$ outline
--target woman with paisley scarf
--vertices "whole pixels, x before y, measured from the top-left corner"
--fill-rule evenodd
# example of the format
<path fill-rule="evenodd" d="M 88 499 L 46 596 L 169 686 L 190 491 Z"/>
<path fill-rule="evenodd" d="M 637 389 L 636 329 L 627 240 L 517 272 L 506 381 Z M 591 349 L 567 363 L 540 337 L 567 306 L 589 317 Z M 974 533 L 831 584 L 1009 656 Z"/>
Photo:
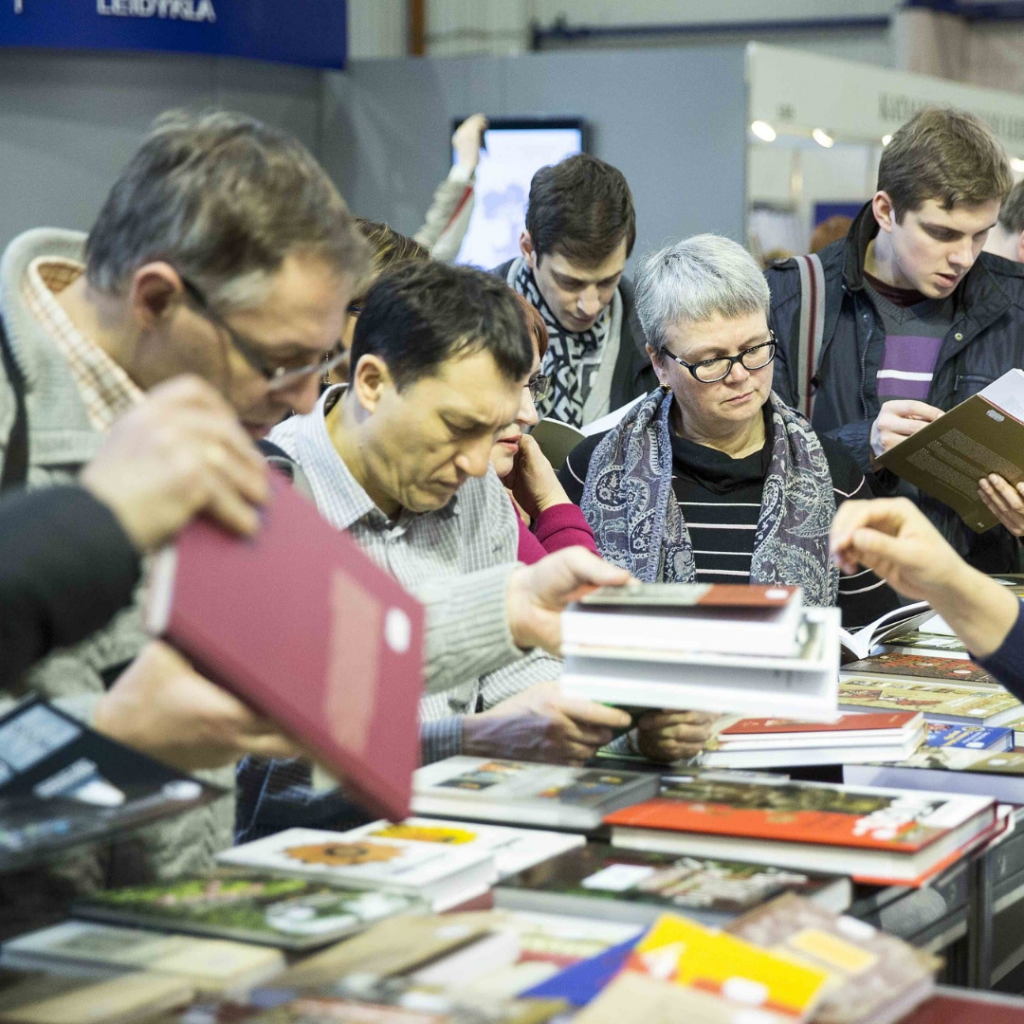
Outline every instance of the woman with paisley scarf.
<path fill-rule="evenodd" d="M 865 624 L 900 601 L 870 570 L 841 579 L 829 556 L 829 530 L 839 502 L 872 496 L 866 480 L 845 449 L 835 441 L 817 436 L 805 418 L 785 404 L 771 391 L 776 342 L 768 327 L 769 290 L 756 262 L 740 245 L 723 237 L 700 234 L 644 258 L 636 278 L 637 309 L 660 387 L 629 411 L 617 428 L 582 442 L 571 454 L 559 476 L 569 496 L 580 504 L 603 557 L 625 567 L 643 582 L 779 583 L 802 586 L 807 604 L 841 606 L 847 628 Z M 640 728 L 640 748 L 657 757 L 674 726 L 662 715 L 655 730 Z"/>

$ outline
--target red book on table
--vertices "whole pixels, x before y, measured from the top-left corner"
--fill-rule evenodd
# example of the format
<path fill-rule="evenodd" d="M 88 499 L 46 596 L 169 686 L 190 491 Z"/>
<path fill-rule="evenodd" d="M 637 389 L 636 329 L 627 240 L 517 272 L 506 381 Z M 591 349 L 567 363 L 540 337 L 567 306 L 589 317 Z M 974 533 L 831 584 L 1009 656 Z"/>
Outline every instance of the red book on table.
<path fill-rule="evenodd" d="M 174 646 L 201 672 L 276 722 L 315 753 L 317 760 L 344 778 L 345 789 L 372 812 L 396 820 L 408 816 L 412 774 L 420 762 L 418 707 L 423 685 L 424 612 L 422 606 L 368 557 L 351 537 L 326 522 L 314 507 L 275 472 L 259 535 L 251 539 L 233 536 L 206 518 L 195 521 L 155 560 L 146 615 L 148 629 Z"/>

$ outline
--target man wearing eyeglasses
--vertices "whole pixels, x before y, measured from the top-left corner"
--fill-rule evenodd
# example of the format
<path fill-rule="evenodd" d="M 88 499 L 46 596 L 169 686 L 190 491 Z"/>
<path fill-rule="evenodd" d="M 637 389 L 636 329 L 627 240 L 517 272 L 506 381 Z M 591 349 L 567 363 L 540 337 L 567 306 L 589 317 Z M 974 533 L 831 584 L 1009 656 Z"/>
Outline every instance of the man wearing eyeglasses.
<path fill-rule="evenodd" d="M 365 269 L 365 244 L 335 187 L 310 154 L 295 140 L 242 115 L 217 112 L 199 115 L 169 114 L 157 121 L 112 188 L 88 237 L 79 233 L 46 229 L 27 232 L 10 243 L 0 265 L 0 313 L 6 333 L 0 367 L 0 464 L 5 485 L 43 486 L 71 480 L 95 454 L 110 427 L 158 384 L 187 372 L 203 380 L 222 396 L 251 436 L 263 436 L 291 410 L 307 411 L 315 405 L 324 359 L 341 334 L 352 286 Z M 74 711 L 124 742 L 140 742 L 133 732 L 154 708 L 164 709 L 169 743 L 194 767 L 226 765 L 215 778 L 230 785 L 236 760 L 246 753 L 294 750 L 293 743 L 267 742 L 278 735 L 268 723 L 250 729 L 243 706 L 232 700 L 196 700 L 196 692 L 215 692 L 184 660 L 162 644 L 149 642 L 133 607 L 87 641 L 44 658 L 20 680 L 14 694 L 31 692 L 68 701 Z M 231 843 L 234 801 L 224 800 L 165 825 L 117 862 L 136 877 L 166 876 L 208 866 L 213 851 Z M 77 887 L 118 879 L 93 856 L 77 856 L 59 869 Z M 237 472 L 231 453 L 213 439 L 204 460 L 228 473 Z M 7 888 L 0 885 L 0 905 L 11 906 Z"/>

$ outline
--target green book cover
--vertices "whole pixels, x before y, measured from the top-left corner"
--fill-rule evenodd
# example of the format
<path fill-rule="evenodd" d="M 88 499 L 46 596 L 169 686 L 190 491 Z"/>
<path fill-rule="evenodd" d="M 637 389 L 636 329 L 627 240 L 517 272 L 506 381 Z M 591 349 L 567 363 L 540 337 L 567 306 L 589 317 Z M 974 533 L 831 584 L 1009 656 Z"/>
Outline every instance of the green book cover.
<path fill-rule="evenodd" d="M 224 873 L 215 875 L 189 877 L 169 882 L 98 892 L 74 904 L 73 912 L 76 917 L 240 940 L 292 950 L 303 950 L 324 946 L 394 914 L 424 912 L 429 908 L 417 898 L 400 894 L 337 888 L 323 883 L 301 879 Z"/>

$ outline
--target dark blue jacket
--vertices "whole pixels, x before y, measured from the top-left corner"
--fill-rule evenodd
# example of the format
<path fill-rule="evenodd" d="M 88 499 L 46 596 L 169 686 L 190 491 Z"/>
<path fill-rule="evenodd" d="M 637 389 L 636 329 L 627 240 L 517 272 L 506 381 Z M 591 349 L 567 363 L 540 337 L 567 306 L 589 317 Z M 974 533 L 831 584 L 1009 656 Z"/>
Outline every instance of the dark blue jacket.
<path fill-rule="evenodd" d="M 868 203 L 854 222 L 846 239 L 833 243 L 820 252 L 825 276 L 825 318 L 823 342 L 815 384 L 812 424 L 818 433 L 841 440 L 866 474 L 871 471 L 869 433 L 880 408 L 876 378 L 884 350 L 885 330 L 865 288 L 863 269 L 866 248 L 879 229 Z M 954 319 L 941 347 L 927 402 L 944 410 L 952 409 L 1013 367 L 1024 367 L 1024 266 L 983 252 L 957 289 Z M 871 480 L 874 493 L 898 493 L 912 497 L 956 550 L 975 566 L 986 572 L 1018 571 L 1018 542 L 1000 525 L 980 535 L 970 530 L 953 510 L 883 471 Z M 801 299 L 800 276 L 795 259 L 778 262 L 765 272 L 771 292 L 770 324 L 780 342 L 773 387 L 784 400 L 793 404 L 798 400 L 796 353 L 789 347 L 797 342 Z"/>

